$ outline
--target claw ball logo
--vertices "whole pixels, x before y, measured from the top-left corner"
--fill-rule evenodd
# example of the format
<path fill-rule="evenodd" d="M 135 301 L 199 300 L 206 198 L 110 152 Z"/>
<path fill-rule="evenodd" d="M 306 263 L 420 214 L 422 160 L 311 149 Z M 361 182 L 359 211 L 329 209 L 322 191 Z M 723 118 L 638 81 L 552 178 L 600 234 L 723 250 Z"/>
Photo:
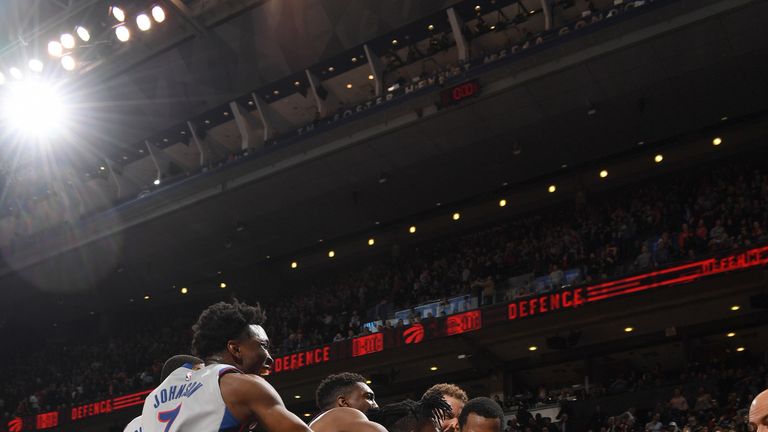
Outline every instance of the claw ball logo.
<path fill-rule="evenodd" d="M 23 420 L 20 418 L 15 418 L 9 422 L 8 425 L 9 432 L 21 432 L 22 430 L 23 424 Z"/>
<path fill-rule="evenodd" d="M 417 323 L 413 325 L 404 331 L 403 336 L 406 344 L 417 344 L 423 341 L 424 335 L 424 328 L 422 324 Z"/>

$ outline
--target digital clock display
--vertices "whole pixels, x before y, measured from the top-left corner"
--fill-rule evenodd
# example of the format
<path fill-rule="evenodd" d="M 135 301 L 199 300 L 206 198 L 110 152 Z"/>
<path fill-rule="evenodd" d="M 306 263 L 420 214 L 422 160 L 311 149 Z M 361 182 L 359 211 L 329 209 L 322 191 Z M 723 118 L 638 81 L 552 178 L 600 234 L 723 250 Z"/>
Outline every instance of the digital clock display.
<path fill-rule="evenodd" d="M 481 312 L 479 310 L 475 310 L 459 314 L 448 316 L 446 320 L 446 335 L 453 335 L 460 334 L 480 329 L 482 326 Z"/>
<path fill-rule="evenodd" d="M 384 347 L 384 333 L 377 333 L 352 339 L 352 356 L 355 357 L 361 356 L 383 351 Z"/>
<path fill-rule="evenodd" d="M 480 90 L 479 80 L 475 79 L 457 85 L 451 88 L 441 91 L 441 101 L 443 106 L 453 105 L 459 103 L 465 99 L 473 97 L 478 95 Z"/>

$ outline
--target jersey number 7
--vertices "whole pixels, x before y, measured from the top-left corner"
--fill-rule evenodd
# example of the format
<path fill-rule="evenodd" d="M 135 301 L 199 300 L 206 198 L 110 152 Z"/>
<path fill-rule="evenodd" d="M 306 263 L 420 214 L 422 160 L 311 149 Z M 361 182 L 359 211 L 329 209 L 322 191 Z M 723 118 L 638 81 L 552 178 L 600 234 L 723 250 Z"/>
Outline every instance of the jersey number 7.
<path fill-rule="evenodd" d="M 158 412 L 157 417 L 159 422 L 163 423 L 167 423 L 166 428 L 165 426 L 164 432 L 169 432 L 171 427 L 178 415 L 180 411 L 182 405 L 181 403 L 171 410 Z"/>

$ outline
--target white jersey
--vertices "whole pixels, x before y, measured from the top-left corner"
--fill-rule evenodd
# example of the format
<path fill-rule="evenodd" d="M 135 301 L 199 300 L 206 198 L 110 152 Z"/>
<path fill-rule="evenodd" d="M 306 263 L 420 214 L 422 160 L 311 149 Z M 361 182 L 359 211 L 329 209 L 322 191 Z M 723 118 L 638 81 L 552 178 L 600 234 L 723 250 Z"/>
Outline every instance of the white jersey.
<path fill-rule="evenodd" d="M 222 397 L 219 384 L 220 377 L 228 373 L 241 373 L 237 368 L 228 365 L 213 364 L 196 371 L 184 366 L 174 371 L 154 390 L 146 398 L 142 412 L 142 432 L 202 432 L 239 431 L 242 427 L 227 408 Z"/>
<path fill-rule="evenodd" d="M 142 432 L 142 418 L 143 417 L 139 416 L 135 418 L 125 427 L 124 432 Z"/>

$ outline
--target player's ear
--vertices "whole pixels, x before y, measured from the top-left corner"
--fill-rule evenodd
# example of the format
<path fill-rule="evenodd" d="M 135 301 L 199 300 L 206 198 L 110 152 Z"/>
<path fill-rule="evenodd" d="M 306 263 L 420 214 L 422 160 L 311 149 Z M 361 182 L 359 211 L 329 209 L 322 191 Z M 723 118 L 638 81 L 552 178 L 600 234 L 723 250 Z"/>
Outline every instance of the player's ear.
<path fill-rule="evenodd" d="M 227 351 L 235 358 L 239 359 L 241 356 L 240 351 L 240 347 L 238 341 L 234 340 L 229 340 L 227 343 Z"/>
<path fill-rule="evenodd" d="M 342 395 L 341 395 L 337 397 L 337 406 L 344 407 L 349 407 L 349 404 L 345 397 Z"/>

